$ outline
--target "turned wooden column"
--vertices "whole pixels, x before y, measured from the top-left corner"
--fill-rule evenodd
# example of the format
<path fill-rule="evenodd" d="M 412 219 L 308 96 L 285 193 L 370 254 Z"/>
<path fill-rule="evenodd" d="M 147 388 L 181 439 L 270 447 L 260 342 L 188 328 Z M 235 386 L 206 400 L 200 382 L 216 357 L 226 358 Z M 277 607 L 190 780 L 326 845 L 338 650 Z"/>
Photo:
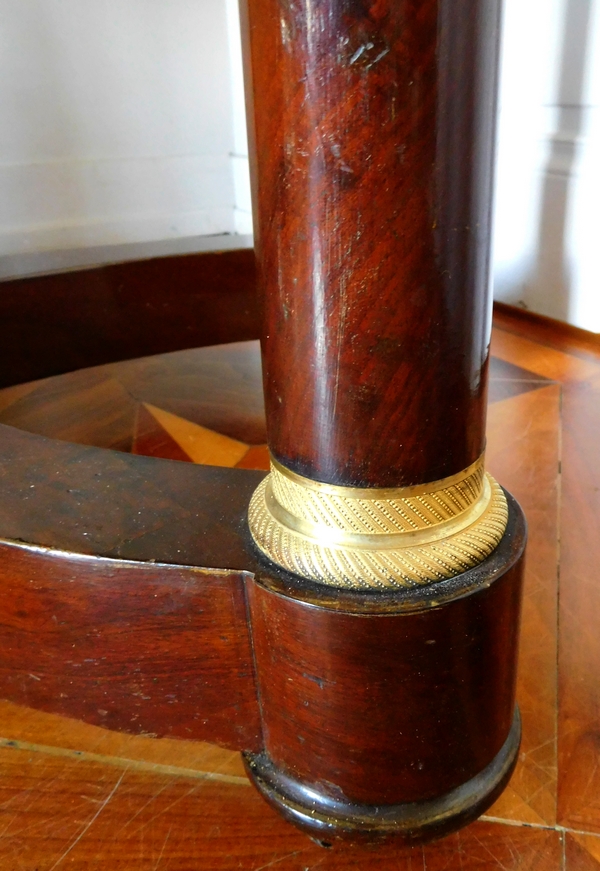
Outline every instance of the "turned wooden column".
<path fill-rule="evenodd" d="M 490 232 L 500 0 L 249 0 L 243 10 L 257 257 L 263 313 L 263 366 L 272 472 L 254 496 L 249 512 L 250 529 L 266 568 L 250 595 L 264 734 L 264 753 L 247 758 L 252 777 L 269 800 L 307 830 L 360 837 L 375 833 L 422 837 L 441 833 L 472 818 L 491 802 L 508 778 L 518 750 L 519 728 L 514 692 L 524 528 L 520 509 L 485 471 L 485 407 L 490 324 Z"/>
<path fill-rule="evenodd" d="M 264 309 L 263 357 L 270 446 L 274 456 L 295 472 L 329 483 L 366 487 L 395 487 L 444 478 L 468 467 L 483 452 L 489 323 L 490 231 L 499 2 L 492 0 L 386 0 L 350 2 L 341 0 L 250 0 L 255 149 L 253 154 L 256 210 L 256 244 Z"/>

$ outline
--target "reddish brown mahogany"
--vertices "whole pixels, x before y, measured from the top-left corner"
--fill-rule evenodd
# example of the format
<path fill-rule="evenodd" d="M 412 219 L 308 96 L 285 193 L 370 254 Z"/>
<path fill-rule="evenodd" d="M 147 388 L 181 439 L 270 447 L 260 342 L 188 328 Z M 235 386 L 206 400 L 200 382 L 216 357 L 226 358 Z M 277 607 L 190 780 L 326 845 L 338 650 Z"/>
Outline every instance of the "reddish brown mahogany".
<path fill-rule="evenodd" d="M 245 604 L 245 571 L 254 563 L 242 532 L 248 497 L 264 473 L 185 464 L 52 440 L 0 425 L 0 697 L 122 731 L 213 741 L 233 749 L 261 749 L 261 728 L 254 682 L 250 637 Z"/>
<path fill-rule="evenodd" d="M 251 248 L 221 252 L 213 251 L 112 264 L 83 270 L 24 278 L 1 283 L 0 306 L 0 387 L 105 363 L 193 347 L 258 338 L 259 330 L 255 289 L 255 257 Z"/>
<path fill-rule="evenodd" d="M 247 76 L 252 87 L 257 256 L 264 311 L 263 358 L 270 448 L 283 463 L 299 473 L 330 483 L 369 486 L 398 486 L 439 479 L 465 469 L 483 450 L 488 321 L 489 240 L 499 0 L 247 0 L 251 59 Z"/>
<path fill-rule="evenodd" d="M 78 554 L 54 553 L 0 541 L 2 568 L 0 643 L 0 698 L 121 731 L 210 741 L 235 749 L 260 749 L 260 723 L 252 672 L 252 658 L 246 617 L 243 574 L 82 557 Z"/>
<path fill-rule="evenodd" d="M 499 0 L 246 0 L 246 57 L 249 88 L 258 276 L 263 312 L 262 346 L 269 448 L 278 460 L 295 472 L 329 484 L 375 488 L 414 485 L 455 475 L 473 463 L 483 453 L 489 329 L 488 276 Z M 383 605 L 387 590 L 373 592 L 373 612 L 339 590 L 326 602 L 305 583 L 296 596 L 281 578 L 248 588 L 265 750 L 247 757 L 248 771 L 263 795 L 288 818 L 318 836 L 392 834 L 420 838 L 449 831 L 481 813 L 507 781 L 517 756 L 521 725 L 513 703 L 525 527 L 520 510 L 511 499 L 507 531 L 493 554 L 455 580 L 452 597 L 443 599 L 444 581 L 410 590 L 408 599 Z"/>
<path fill-rule="evenodd" d="M 412 615 L 382 614 L 377 616 L 335 611 L 279 596 L 256 585 L 251 585 L 251 611 L 264 730 L 265 751 L 273 763 L 320 793 L 371 806 L 421 801 L 444 794 L 474 777 L 490 763 L 504 744 L 513 719 L 516 672 L 515 660 L 502 654 L 515 646 L 518 634 L 522 567 L 521 562 L 487 590 L 453 601 L 442 608 L 427 608 Z"/>

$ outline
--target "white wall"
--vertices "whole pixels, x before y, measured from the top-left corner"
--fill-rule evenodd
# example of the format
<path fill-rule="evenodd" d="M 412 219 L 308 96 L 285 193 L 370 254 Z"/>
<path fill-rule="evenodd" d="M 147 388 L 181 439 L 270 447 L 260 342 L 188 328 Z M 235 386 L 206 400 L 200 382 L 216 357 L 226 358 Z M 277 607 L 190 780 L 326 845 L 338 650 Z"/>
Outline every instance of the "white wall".
<path fill-rule="evenodd" d="M 235 150 L 227 11 L 223 0 L 0 0 L 0 253 L 132 242 L 181 236 L 234 232 L 236 223 L 232 154 Z"/>
<path fill-rule="evenodd" d="M 235 208 L 235 231 L 241 234 L 253 234 L 251 192 L 249 174 L 248 148 L 242 59 L 239 8 L 238 0 L 225 0 L 228 20 L 229 50 L 231 69 L 234 146 L 232 156 Z"/>
<path fill-rule="evenodd" d="M 600 333 L 600 220 L 598 212 L 600 190 L 600 1 L 594 0 L 505 0 L 504 40 L 501 85 L 495 243 L 495 298 Z"/>
<path fill-rule="evenodd" d="M 237 0 L 0 0 L 0 255 L 226 233 L 250 233 L 252 227 Z M 495 294 L 498 299 L 600 332 L 600 272 L 597 254 L 600 232 L 600 0 L 504 0 L 504 34 L 501 81 L 495 239 Z"/>

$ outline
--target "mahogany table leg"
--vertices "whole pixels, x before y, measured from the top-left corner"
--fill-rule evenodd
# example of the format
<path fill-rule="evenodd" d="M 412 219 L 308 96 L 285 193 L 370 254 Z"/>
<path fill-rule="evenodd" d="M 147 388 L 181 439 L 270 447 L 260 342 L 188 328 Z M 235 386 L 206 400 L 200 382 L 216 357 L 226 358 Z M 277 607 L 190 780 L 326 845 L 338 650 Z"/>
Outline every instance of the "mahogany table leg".
<path fill-rule="evenodd" d="M 488 806 L 508 780 L 518 752 L 520 725 L 513 701 L 525 524 L 519 507 L 484 470 L 484 443 L 489 327 L 489 244 L 498 38 L 499 0 L 247 0 L 244 14 L 257 254 L 263 313 L 263 364 L 272 472 L 256 492 L 249 509 L 250 529 L 266 566 L 249 589 L 265 750 L 247 757 L 250 774 L 270 802 L 307 830 L 329 836 L 422 838 L 441 834 L 470 820 Z"/>

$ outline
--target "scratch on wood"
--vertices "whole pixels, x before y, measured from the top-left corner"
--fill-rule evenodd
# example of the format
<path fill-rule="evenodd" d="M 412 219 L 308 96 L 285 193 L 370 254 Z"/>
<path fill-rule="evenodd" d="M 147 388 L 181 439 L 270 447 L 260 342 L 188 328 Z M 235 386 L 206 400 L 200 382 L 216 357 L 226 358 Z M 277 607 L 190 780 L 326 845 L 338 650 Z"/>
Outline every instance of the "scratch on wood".
<path fill-rule="evenodd" d="M 460 829 L 457 834 L 458 854 L 460 863 L 460 867 L 461 871 L 462 871 L 463 867 L 463 850 Z"/>
<path fill-rule="evenodd" d="M 154 794 L 142 805 L 140 807 L 130 819 L 119 828 L 114 837 L 118 837 L 123 830 L 130 826 L 137 817 L 164 792 L 167 787 L 171 785 L 172 781 L 168 780 L 163 783 L 163 784 L 158 791 Z"/>
<path fill-rule="evenodd" d="M 63 854 L 61 855 L 50 869 L 50 871 L 54 871 L 76 846 L 85 835 L 114 796 L 118 789 L 127 771 L 124 770 L 107 797 L 101 804 L 96 812 L 84 827 L 76 838 Z"/>
<path fill-rule="evenodd" d="M 156 871 L 159 867 L 167 843 L 170 837 L 172 829 L 171 825 L 167 834 L 162 847 L 160 854 L 154 867 L 152 871 Z"/>
<path fill-rule="evenodd" d="M 160 809 L 157 813 L 153 814 L 149 819 L 145 821 L 136 829 L 130 833 L 130 837 L 134 836 L 136 833 L 140 833 L 153 823 L 158 818 L 166 814 L 176 805 L 190 796 L 199 788 L 199 784 L 196 784 L 165 807 Z M 136 814 L 132 819 L 135 819 Z"/>
<path fill-rule="evenodd" d="M 497 865 L 497 866 L 505 871 L 510 871 L 510 869 L 502 862 L 498 856 L 494 855 L 487 845 L 474 833 L 474 840 L 490 857 Z"/>
<path fill-rule="evenodd" d="M 288 858 L 294 857 L 303 851 L 298 850 L 277 858 L 272 861 L 257 868 L 253 871 L 264 871 L 264 869 L 272 867 Z"/>

